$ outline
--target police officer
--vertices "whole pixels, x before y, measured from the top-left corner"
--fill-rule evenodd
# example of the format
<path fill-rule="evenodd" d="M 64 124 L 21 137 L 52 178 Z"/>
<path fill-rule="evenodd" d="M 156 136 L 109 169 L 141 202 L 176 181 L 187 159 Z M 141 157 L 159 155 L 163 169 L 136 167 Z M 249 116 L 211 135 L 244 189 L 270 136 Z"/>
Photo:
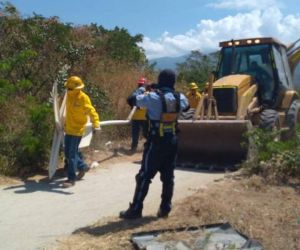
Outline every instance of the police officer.
<path fill-rule="evenodd" d="M 142 163 L 139 173 L 136 176 L 136 187 L 133 200 L 128 209 L 120 212 L 120 218 L 127 219 L 133 219 L 142 217 L 143 202 L 147 194 L 151 181 L 158 171 L 160 174 L 160 178 L 162 182 L 162 186 L 161 203 L 157 215 L 159 217 L 167 217 L 171 209 L 171 202 L 173 194 L 174 182 L 174 176 L 175 160 L 177 152 L 177 120 L 180 112 L 188 108 L 188 99 L 182 94 L 175 92 L 174 87 L 176 78 L 174 71 L 167 69 L 161 71 L 158 77 L 158 83 L 157 90 L 144 94 L 136 96 L 135 101 L 137 106 L 143 107 L 147 108 L 147 115 L 150 124 L 148 137 L 144 149 Z"/>

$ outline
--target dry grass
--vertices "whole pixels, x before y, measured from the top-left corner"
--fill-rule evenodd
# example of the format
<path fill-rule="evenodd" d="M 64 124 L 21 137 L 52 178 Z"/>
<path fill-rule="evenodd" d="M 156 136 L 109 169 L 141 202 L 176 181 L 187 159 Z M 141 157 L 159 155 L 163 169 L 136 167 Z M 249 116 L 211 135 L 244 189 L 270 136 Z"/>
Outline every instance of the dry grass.
<path fill-rule="evenodd" d="M 13 178 L 0 175 L 0 186 L 4 186 L 5 184 L 5 186 L 9 185 L 18 184 L 22 181 L 21 180 L 17 178 Z"/>
<path fill-rule="evenodd" d="M 76 230 L 72 236 L 59 240 L 59 244 L 57 248 L 62 250 L 71 249 L 134 249 L 129 239 L 132 233 L 162 229 L 173 229 L 185 226 L 197 226 L 201 225 L 228 222 L 237 230 L 251 238 L 260 241 L 263 245 L 265 249 L 276 250 L 286 249 L 293 250 L 299 249 L 300 243 L 300 226 L 297 221 L 300 216 L 299 181 L 287 186 L 272 186 L 265 184 L 261 178 L 255 176 L 249 179 L 240 179 L 236 180 L 232 178 L 215 184 L 206 190 L 200 190 L 194 195 L 175 205 L 173 211 L 168 219 L 158 219 L 154 216 L 150 216 L 134 221 L 123 221 L 116 218 L 106 218 L 90 226 Z"/>
<path fill-rule="evenodd" d="M 137 86 L 137 81 L 141 76 L 145 76 L 148 80 L 150 82 L 154 80 L 155 76 L 150 75 L 145 72 L 141 72 L 134 68 L 127 65 L 112 63 L 108 66 L 109 70 L 105 70 L 99 61 L 98 64 L 94 64 L 94 70 L 90 73 L 89 78 L 92 79 L 92 83 L 104 90 L 108 95 L 112 103 L 113 108 L 115 116 L 119 118 L 126 118 L 130 110 L 126 100 L 129 95 Z M 100 108 L 100 114 L 101 112 L 101 106 Z"/>

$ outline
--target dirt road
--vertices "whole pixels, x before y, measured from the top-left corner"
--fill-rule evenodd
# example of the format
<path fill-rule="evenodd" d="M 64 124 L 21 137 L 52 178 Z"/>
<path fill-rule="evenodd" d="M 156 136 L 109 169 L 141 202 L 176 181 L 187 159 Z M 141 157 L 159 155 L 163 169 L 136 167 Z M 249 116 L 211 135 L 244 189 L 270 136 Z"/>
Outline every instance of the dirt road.
<path fill-rule="evenodd" d="M 56 179 L 52 182 L 44 181 L 30 180 L 16 185 L 0 186 L 0 249 L 10 250 L 15 249 L 21 249 L 25 250 L 40 249 L 55 243 L 55 239 L 61 236 L 70 234 L 75 230 L 81 227 L 91 224 L 101 218 L 108 216 L 118 216 L 119 211 L 128 207 L 128 203 L 131 201 L 134 189 L 134 177 L 140 167 L 139 163 L 121 159 L 119 163 L 113 162 L 98 167 L 87 174 L 82 181 L 77 182 L 74 187 L 67 189 L 63 189 L 61 185 L 64 179 Z M 221 173 L 212 173 L 196 172 L 184 170 L 176 170 L 175 175 L 175 188 L 174 201 L 179 200 L 190 195 L 200 188 L 205 188 L 207 184 L 223 177 Z M 156 213 L 160 200 L 161 184 L 158 176 L 156 176 L 150 187 L 149 193 L 146 199 L 144 207 L 144 215 Z"/>

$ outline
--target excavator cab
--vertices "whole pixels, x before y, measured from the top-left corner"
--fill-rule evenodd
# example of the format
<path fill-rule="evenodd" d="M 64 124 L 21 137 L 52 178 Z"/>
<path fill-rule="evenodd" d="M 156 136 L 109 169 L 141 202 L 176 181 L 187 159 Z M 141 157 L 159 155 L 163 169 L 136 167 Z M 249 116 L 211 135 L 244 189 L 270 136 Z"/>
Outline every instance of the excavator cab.
<path fill-rule="evenodd" d="M 247 74 L 253 77 L 253 82 L 257 84 L 258 90 L 257 96 L 260 103 L 262 106 L 270 108 L 276 108 L 280 103 L 283 93 L 288 89 L 293 89 L 292 78 L 285 46 L 278 41 L 272 38 L 264 38 L 258 39 L 254 39 L 242 40 L 220 43 L 221 48 L 221 55 L 217 70 L 217 77 L 218 79 L 228 75 L 241 74 Z"/>
<path fill-rule="evenodd" d="M 300 60 L 300 46 L 292 46 L 288 47 L 275 39 L 267 37 L 235 40 L 220 42 L 221 49 L 216 71 L 209 81 L 207 94 L 203 95 L 192 117 L 187 120 L 179 120 L 179 149 L 178 158 L 181 165 L 188 163 L 196 164 L 200 162 L 240 162 L 246 159 L 248 155 L 248 147 L 243 146 L 248 144 L 248 140 L 245 136 L 246 132 L 254 127 L 259 127 L 264 129 L 285 128 L 290 131 L 289 136 L 293 135 L 296 125 L 300 120 L 300 106 L 298 101 L 299 97 L 293 86 L 292 73 L 295 67 Z"/>

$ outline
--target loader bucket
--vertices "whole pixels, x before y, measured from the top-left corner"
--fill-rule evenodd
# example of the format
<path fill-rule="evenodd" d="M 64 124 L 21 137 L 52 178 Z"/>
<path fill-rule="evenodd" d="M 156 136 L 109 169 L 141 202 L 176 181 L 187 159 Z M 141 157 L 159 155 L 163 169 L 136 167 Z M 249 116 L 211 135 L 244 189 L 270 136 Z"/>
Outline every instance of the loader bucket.
<path fill-rule="evenodd" d="M 182 166 L 192 164 L 206 163 L 213 164 L 233 164 L 241 162 L 247 158 L 248 149 L 247 144 L 248 140 L 245 134 L 251 127 L 251 122 L 243 120 L 194 120 L 196 121 L 188 120 L 179 120 L 179 143 L 177 163 Z M 245 143 L 244 147 L 241 143 Z"/>

